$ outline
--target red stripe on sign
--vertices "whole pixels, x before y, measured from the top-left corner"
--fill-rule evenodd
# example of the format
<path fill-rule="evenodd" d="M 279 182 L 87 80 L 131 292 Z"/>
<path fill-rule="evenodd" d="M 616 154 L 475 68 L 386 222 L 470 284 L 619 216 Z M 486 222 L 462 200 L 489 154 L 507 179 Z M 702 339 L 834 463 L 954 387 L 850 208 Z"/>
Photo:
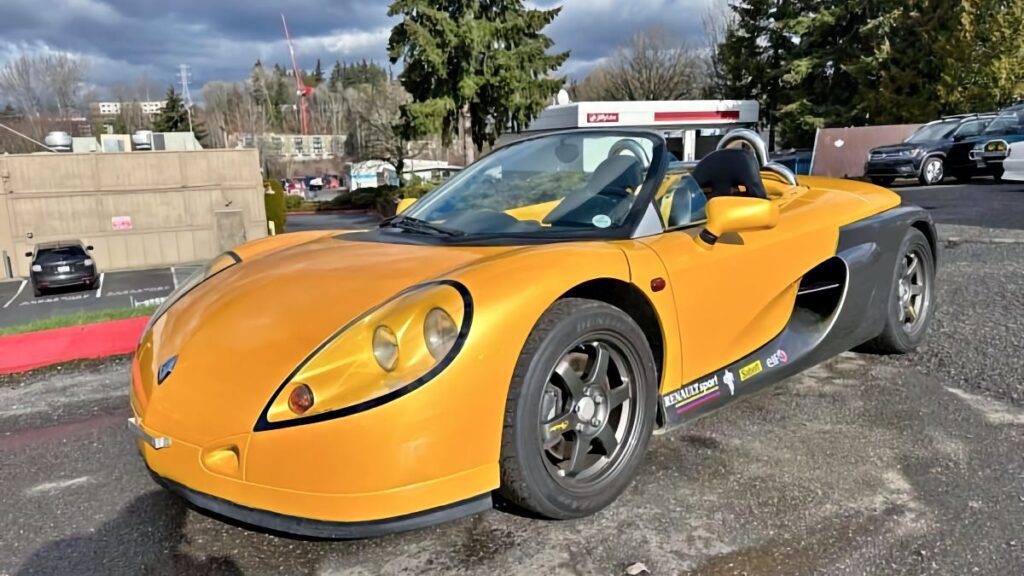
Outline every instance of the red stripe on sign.
<path fill-rule="evenodd" d="M 697 111 L 693 112 L 655 112 L 655 122 L 680 121 L 722 120 L 738 120 L 740 116 L 739 111 Z"/>

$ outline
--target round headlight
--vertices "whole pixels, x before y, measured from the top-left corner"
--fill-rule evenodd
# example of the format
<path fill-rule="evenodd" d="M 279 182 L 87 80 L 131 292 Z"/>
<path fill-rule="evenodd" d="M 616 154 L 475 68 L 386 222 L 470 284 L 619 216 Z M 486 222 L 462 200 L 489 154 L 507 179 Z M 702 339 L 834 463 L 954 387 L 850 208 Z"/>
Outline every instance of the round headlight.
<path fill-rule="evenodd" d="M 434 308 L 427 315 L 424 322 L 424 335 L 427 348 L 432 357 L 439 361 L 450 352 L 457 339 L 459 330 L 451 316 L 445 311 L 439 308 Z"/>
<path fill-rule="evenodd" d="M 385 370 L 390 372 L 396 368 L 399 354 L 398 345 L 398 341 L 394 332 L 386 326 L 381 325 L 375 330 L 373 338 L 373 354 L 378 364 Z"/>

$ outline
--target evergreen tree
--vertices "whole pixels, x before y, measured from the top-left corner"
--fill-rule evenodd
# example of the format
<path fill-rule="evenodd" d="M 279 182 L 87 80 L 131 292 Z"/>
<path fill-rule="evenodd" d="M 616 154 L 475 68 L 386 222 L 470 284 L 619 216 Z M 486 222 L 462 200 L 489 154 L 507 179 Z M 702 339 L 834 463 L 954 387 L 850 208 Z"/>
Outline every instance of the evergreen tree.
<path fill-rule="evenodd" d="M 154 130 L 158 132 L 184 132 L 189 131 L 189 113 L 183 101 L 176 92 L 172 85 L 168 90 L 164 106 L 154 119 Z"/>
<path fill-rule="evenodd" d="M 312 77 L 314 87 L 318 86 L 323 83 L 324 79 L 324 74 L 322 70 L 321 63 L 321 59 L 317 58 L 314 70 Z"/>
<path fill-rule="evenodd" d="M 547 54 L 554 42 L 541 32 L 560 13 L 560 8 L 548 10 L 527 9 L 521 0 L 394 0 L 389 9 L 389 15 L 403 18 L 391 31 L 388 50 L 393 64 L 403 59 L 404 68 L 398 79 L 415 100 L 401 109 L 407 135 L 440 132 L 444 143 L 449 145 L 457 134 L 461 115 L 468 114 L 473 143 L 480 149 L 486 144 L 491 144 L 507 129 L 519 131 L 538 115 L 564 83 L 564 79 L 548 77 L 568 58 L 569 53 Z"/>
<path fill-rule="evenodd" d="M 344 89 L 344 84 L 343 80 L 344 70 L 340 61 L 336 61 L 331 71 L 328 81 L 328 85 L 331 91 L 340 92 Z"/>

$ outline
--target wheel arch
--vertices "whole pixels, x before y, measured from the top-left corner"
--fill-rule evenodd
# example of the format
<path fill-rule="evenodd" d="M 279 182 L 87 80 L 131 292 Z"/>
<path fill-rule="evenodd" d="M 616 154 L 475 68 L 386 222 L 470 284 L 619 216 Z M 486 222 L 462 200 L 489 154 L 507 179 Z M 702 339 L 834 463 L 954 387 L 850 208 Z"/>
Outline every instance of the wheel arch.
<path fill-rule="evenodd" d="M 656 384 L 660 384 L 663 375 L 665 359 L 665 338 L 660 318 L 655 307 L 641 289 L 629 282 L 612 278 L 601 278 L 587 281 L 577 285 L 560 296 L 558 300 L 569 298 L 580 298 L 600 301 L 620 309 L 636 321 L 645 335 L 652 352 L 655 362 L 657 380 Z"/>
<path fill-rule="evenodd" d="M 938 243 L 937 234 L 934 225 L 928 221 L 923 219 L 919 219 L 911 222 L 911 227 L 916 229 L 923 233 L 927 240 L 931 249 L 933 258 L 936 264 L 938 263 Z"/>

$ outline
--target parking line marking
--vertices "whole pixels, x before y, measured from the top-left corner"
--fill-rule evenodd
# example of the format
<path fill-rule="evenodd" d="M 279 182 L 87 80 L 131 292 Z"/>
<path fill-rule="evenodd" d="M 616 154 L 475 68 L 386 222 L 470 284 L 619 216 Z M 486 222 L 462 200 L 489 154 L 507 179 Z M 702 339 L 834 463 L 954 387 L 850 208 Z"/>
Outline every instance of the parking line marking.
<path fill-rule="evenodd" d="M 23 280 L 18 290 L 12 298 L 4 304 L 3 308 L 8 308 L 13 301 L 17 299 L 17 298 L 22 292 L 27 284 L 27 280 Z"/>
<path fill-rule="evenodd" d="M 105 273 L 101 273 L 99 279 L 99 283 L 96 294 L 96 298 L 101 298 L 102 296 L 103 286 L 103 282 L 105 277 Z"/>
<path fill-rule="evenodd" d="M 178 288 L 178 280 L 176 276 L 176 272 L 175 267 L 171 266 L 170 270 L 172 277 L 172 281 L 174 289 L 177 290 Z"/>

